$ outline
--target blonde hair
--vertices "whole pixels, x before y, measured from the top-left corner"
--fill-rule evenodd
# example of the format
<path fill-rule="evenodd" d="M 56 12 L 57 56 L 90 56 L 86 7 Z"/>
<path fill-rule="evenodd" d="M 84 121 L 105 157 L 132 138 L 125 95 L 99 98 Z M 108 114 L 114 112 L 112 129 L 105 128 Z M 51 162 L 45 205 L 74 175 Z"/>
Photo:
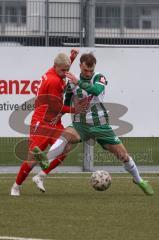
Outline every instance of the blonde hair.
<path fill-rule="evenodd" d="M 54 65 L 70 65 L 71 63 L 70 59 L 67 55 L 63 53 L 59 53 L 55 58 L 54 61 Z"/>

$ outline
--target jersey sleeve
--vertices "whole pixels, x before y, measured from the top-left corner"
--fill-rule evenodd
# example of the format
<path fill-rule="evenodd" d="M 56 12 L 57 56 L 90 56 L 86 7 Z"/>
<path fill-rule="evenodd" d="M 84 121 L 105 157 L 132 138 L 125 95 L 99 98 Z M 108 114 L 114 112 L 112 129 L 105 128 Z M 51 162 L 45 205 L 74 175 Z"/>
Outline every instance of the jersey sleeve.
<path fill-rule="evenodd" d="M 97 96 L 102 93 L 105 89 L 105 87 L 107 84 L 106 78 L 103 75 L 99 74 L 95 76 L 93 84 L 92 84 L 85 82 L 84 82 L 80 80 L 79 81 L 78 83 L 80 88 L 85 89 L 83 90 L 87 91 L 87 93 Z"/>

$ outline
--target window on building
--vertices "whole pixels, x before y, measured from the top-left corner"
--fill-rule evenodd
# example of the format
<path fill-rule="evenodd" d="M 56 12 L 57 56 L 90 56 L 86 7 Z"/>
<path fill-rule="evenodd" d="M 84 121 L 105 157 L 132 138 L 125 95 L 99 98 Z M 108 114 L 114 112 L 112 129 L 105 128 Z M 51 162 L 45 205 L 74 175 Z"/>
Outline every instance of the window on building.
<path fill-rule="evenodd" d="M 6 2 L 2 1 L 4 2 L 0 2 L 0 23 L 2 23 L 2 19 L 3 19 L 3 23 L 7 24 L 18 25 L 26 24 L 26 1 L 4 1 Z M 3 15 L 2 13 L 2 9 L 4 13 Z"/>
<path fill-rule="evenodd" d="M 140 9 L 139 10 L 141 15 L 144 16 L 151 16 L 151 7 L 149 6 L 146 7 L 145 5 L 144 7 L 140 7 Z"/>
<path fill-rule="evenodd" d="M 99 6 L 97 6 L 95 10 L 95 24 L 97 28 L 100 27 L 101 27 L 102 23 L 102 18 L 101 20 L 102 12 L 102 8 Z"/>
<path fill-rule="evenodd" d="M 120 26 L 120 7 L 118 6 L 109 6 L 97 5 L 96 10 L 96 15 L 95 22 L 96 28 L 119 28 Z"/>
<path fill-rule="evenodd" d="M 5 9 L 5 22 L 8 23 L 14 24 L 17 23 L 17 19 L 18 15 L 17 12 L 17 8 L 12 6 L 7 6 Z"/>
<path fill-rule="evenodd" d="M 126 28 L 139 29 L 137 28 L 150 29 L 152 26 L 151 22 L 152 14 L 152 7 L 150 6 L 144 6 L 134 5 L 130 5 L 125 7 L 125 26 Z M 142 18 L 143 19 L 145 20 L 143 22 Z M 142 24 L 141 22 L 142 21 Z"/>
<path fill-rule="evenodd" d="M 151 21 L 149 20 L 144 20 L 142 23 L 142 28 L 145 29 L 151 29 L 152 28 L 151 23 Z"/>
<path fill-rule="evenodd" d="M 0 5 L 0 24 L 2 21 L 2 7 Z"/>
<path fill-rule="evenodd" d="M 135 5 L 133 6 L 126 6 L 125 9 L 125 27 L 127 28 L 134 29 L 139 28 L 139 13 L 138 9 Z"/>
<path fill-rule="evenodd" d="M 25 24 L 26 22 L 26 6 L 22 6 L 24 7 L 21 7 L 21 20 L 22 24 Z"/>

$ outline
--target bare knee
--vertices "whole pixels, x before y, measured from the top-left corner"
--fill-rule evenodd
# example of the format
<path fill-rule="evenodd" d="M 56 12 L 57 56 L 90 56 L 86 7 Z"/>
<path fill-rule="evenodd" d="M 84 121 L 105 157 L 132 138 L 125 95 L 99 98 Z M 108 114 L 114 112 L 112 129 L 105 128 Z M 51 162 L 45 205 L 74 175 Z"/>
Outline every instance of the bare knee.
<path fill-rule="evenodd" d="M 66 138 L 69 143 L 76 143 L 80 141 L 80 137 L 76 130 L 74 128 L 68 127 L 70 128 L 66 128 L 63 133 L 62 136 Z"/>
<path fill-rule="evenodd" d="M 128 162 L 129 160 L 129 156 L 127 152 L 125 151 L 123 151 L 119 152 L 121 151 L 117 152 L 117 157 L 120 161 L 124 162 Z"/>
<path fill-rule="evenodd" d="M 70 152 L 72 148 L 72 144 L 68 143 L 70 144 L 67 144 L 64 150 L 64 154 L 66 154 Z"/>
<path fill-rule="evenodd" d="M 105 148 L 116 156 L 120 161 L 125 162 L 129 161 L 129 155 L 126 149 L 123 145 L 124 144 L 118 144 L 116 145 L 106 145 Z"/>

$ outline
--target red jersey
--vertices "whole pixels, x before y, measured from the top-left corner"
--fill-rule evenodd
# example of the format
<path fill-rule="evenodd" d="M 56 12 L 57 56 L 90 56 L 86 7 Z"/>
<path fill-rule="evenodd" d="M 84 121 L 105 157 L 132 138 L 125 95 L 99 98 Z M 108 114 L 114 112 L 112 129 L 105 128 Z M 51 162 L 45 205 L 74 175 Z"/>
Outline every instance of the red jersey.
<path fill-rule="evenodd" d="M 44 121 L 52 123 L 54 122 L 61 121 L 61 117 L 63 113 L 70 112 L 74 112 L 74 108 L 71 108 L 67 106 L 63 106 L 63 97 L 66 85 L 65 80 L 60 77 L 56 72 L 54 68 L 52 66 L 42 77 L 41 84 L 38 91 L 36 100 L 35 101 L 35 109 L 32 118 L 32 122 L 37 121 Z"/>

